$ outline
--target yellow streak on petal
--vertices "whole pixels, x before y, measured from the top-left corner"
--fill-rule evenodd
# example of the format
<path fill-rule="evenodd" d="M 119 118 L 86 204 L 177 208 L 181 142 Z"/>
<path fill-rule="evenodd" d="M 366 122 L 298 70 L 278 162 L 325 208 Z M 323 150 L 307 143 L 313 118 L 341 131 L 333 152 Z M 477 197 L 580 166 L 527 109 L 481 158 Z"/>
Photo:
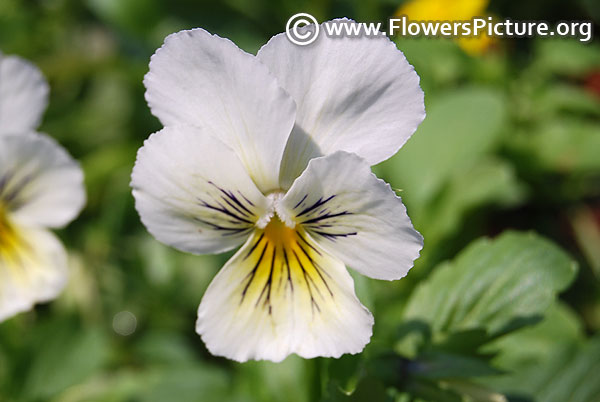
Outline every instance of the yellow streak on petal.
<path fill-rule="evenodd" d="M 212 353 L 243 361 L 256 358 L 280 361 L 292 352 L 304 357 L 329 356 L 339 357 L 343 353 L 356 353 L 364 347 L 371 335 L 372 316 L 360 303 L 354 293 L 353 281 L 342 262 L 329 254 L 313 241 L 300 225 L 292 229 L 274 215 L 264 229 L 258 229 L 218 274 L 207 290 L 200 305 L 196 330 L 200 334 Z"/>
<path fill-rule="evenodd" d="M 288 298 L 299 297 L 296 302 L 311 310 L 313 314 L 320 312 L 324 303 L 330 303 L 333 299 L 332 285 L 328 274 L 323 269 L 327 261 L 325 256 L 312 242 L 301 227 L 291 229 L 275 216 L 263 230 L 258 230 L 254 236 L 255 242 L 251 251 L 245 258 L 246 275 L 240 286 L 240 304 L 248 307 L 264 309 L 268 314 L 272 314 L 274 309 L 281 307 L 280 303 L 289 302 Z"/>
<path fill-rule="evenodd" d="M 9 220 L 4 208 L 1 204 L 0 207 L 0 261 L 8 258 L 16 253 L 19 246 L 19 239 L 17 234 L 13 226 Z"/>
<path fill-rule="evenodd" d="M 25 265 L 37 262 L 28 242 L 19 232 L 16 227 L 11 221 L 6 209 L 0 204 L 0 268 L 6 268 L 10 270 L 14 278 L 22 282 L 27 282 L 27 273 L 21 268 Z"/>

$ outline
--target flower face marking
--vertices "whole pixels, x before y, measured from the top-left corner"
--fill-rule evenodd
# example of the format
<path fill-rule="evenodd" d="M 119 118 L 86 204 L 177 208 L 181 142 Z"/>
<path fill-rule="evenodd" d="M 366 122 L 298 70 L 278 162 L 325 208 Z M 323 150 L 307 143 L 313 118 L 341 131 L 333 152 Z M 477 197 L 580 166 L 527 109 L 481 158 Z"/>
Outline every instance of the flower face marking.
<path fill-rule="evenodd" d="M 20 229 L 10 222 L 7 215 L 0 213 L 0 266 L 10 274 L 10 279 L 16 287 L 25 287 L 29 286 L 33 276 L 37 274 L 43 275 L 44 265 L 47 261 L 42 260 L 36 249 L 36 245 L 27 237 L 31 234 L 26 230 Z"/>
<path fill-rule="evenodd" d="M 338 237 L 344 237 L 357 235 L 357 231 L 348 231 L 336 232 L 331 230 L 336 223 L 340 223 L 338 218 L 351 214 L 351 212 L 343 209 L 342 205 L 331 203 L 335 206 L 325 206 L 335 198 L 335 194 L 324 199 L 321 197 L 310 206 L 306 206 L 305 201 L 309 194 L 305 194 L 299 202 L 294 206 L 293 211 L 297 212 L 291 219 L 305 227 L 313 233 L 319 236 L 332 240 Z"/>
<path fill-rule="evenodd" d="M 215 188 L 218 192 L 207 193 L 205 197 L 211 200 L 206 201 L 198 196 L 198 203 L 201 207 L 206 208 L 206 213 L 199 216 L 194 217 L 194 219 L 210 228 L 222 232 L 221 236 L 236 236 L 248 234 L 252 229 L 257 218 L 256 214 L 252 211 L 254 204 L 250 201 L 239 191 L 237 197 L 234 191 L 228 191 L 221 188 L 209 180 L 208 185 Z M 215 212 L 224 216 L 228 223 L 227 225 L 222 225 L 213 219 Z"/>
<path fill-rule="evenodd" d="M 275 216 L 263 230 L 257 230 L 252 239 L 252 245 L 242 260 L 248 264 L 249 271 L 244 278 L 240 304 L 255 302 L 254 307 L 261 307 L 266 309 L 270 316 L 273 312 L 273 304 L 280 298 L 286 299 L 287 292 L 294 293 L 294 282 L 298 291 L 300 286 L 310 300 L 311 313 L 321 312 L 320 304 L 329 302 L 334 296 L 327 279 L 328 274 L 318 262 L 323 255 L 314 245 L 310 243 L 300 229 L 290 229 Z"/>
<path fill-rule="evenodd" d="M 275 215 L 264 229 L 257 229 L 246 243 L 222 270 L 210 286 L 199 309 L 197 329 L 213 353 L 227 356 L 240 361 L 255 357 L 244 338 L 248 338 L 262 348 L 263 358 L 278 361 L 283 359 L 292 347 L 305 357 L 316 357 L 322 345 L 338 355 L 347 351 L 348 345 L 352 345 L 350 352 L 360 351 L 371 335 L 372 316 L 360 303 L 354 294 L 352 280 L 342 263 L 323 249 L 299 225 L 292 229 L 286 225 Z M 233 337 L 235 341 L 224 344 L 220 339 Z M 338 344 L 340 338 L 345 339 L 343 347 Z M 227 320 L 221 319 L 223 314 L 227 315 Z"/>
<path fill-rule="evenodd" d="M 0 54 L 0 321 L 20 312 L 30 309 L 35 303 L 47 301 L 56 297 L 64 287 L 67 278 L 66 255 L 61 243 L 46 229 L 63 227 L 78 215 L 85 202 L 82 172 L 77 163 L 55 142 L 48 137 L 33 131 L 38 125 L 47 102 L 48 87 L 41 74 L 33 65 L 19 58 Z"/>
<path fill-rule="evenodd" d="M 243 52 L 231 42 L 198 29 L 172 34 L 152 58 L 145 80 L 148 104 L 166 128 L 150 136 L 140 150 L 132 176 L 133 192 L 140 217 L 150 233 L 160 241 L 184 251 L 201 254 L 221 252 L 241 246 L 210 284 L 199 307 L 196 328 L 211 353 L 240 361 L 259 359 L 280 361 L 293 352 L 305 358 L 360 352 L 371 338 L 373 317 L 357 298 L 346 265 L 370 277 L 390 280 L 404 277 L 422 248 L 422 237 L 414 229 L 399 197 L 371 172 L 370 165 L 392 156 L 424 118 L 423 96 L 415 72 L 389 39 L 330 39 L 323 36 L 307 47 L 294 46 L 281 33 L 270 40 L 255 57 Z"/>

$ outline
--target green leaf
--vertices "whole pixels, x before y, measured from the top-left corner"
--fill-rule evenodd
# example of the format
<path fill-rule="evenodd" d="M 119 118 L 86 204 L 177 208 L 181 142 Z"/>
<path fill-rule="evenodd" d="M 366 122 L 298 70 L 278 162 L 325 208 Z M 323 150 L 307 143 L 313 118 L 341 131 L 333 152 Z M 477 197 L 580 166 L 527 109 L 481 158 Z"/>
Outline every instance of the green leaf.
<path fill-rule="evenodd" d="M 600 52 L 597 44 L 593 43 L 584 43 L 571 39 L 549 39 L 545 38 L 537 41 L 537 49 L 534 67 L 538 72 L 565 75 L 581 75 L 586 73 L 599 66 L 600 66 Z"/>
<path fill-rule="evenodd" d="M 586 122 L 579 119 L 555 118 L 537 127 L 515 135 L 510 147 L 528 159 L 528 163 L 544 170 L 558 172 L 600 172 L 600 159 L 597 154 L 600 147 L 600 129 L 597 123 Z"/>
<path fill-rule="evenodd" d="M 422 380 L 423 381 L 417 381 L 411 384 L 408 390 L 413 397 L 417 397 L 419 402 L 423 401 L 448 402 L 464 402 L 464 399 L 458 393 L 453 390 L 443 386 L 437 382 L 434 382 Z"/>
<path fill-rule="evenodd" d="M 395 400 L 390 396 L 388 395 L 384 386 L 379 380 L 373 377 L 366 377 L 359 382 L 355 390 L 351 393 L 345 392 L 337 387 L 334 383 L 329 384 L 328 395 L 322 400 L 325 402 L 371 402 L 375 401 L 380 402 L 392 402 Z"/>
<path fill-rule="evenodd" d="M 519 367 L 526 367 L 530 365 L 537 365 L 556 348 L 557 343 L 570 344 L 583 342 L 583 332 L 582 325 L 575 313 L 566 305 L 559 303 L 555 303 L 549 308 L 543 321 L 536 325 L 503 337 L 485 346 L 489 350 L 500 350 L 499 356 L 493 360 L 495 364 L 505 370 L 513 370 Z"/>
<path fill-rule="evenodd" d="M 194 402 L 200 400 L 210 402 L 216 402 L 225 400 L 228 393 L 227 375 L 221 370 L 216 368 L 204 367 L 198 365 L 192 366 L 178 366 L 168 367 L 151 372 L 147 379 L 147 386 L 140 392 L 139 399 L 145 402 L 158 402 L 171 400 L 175 394 L 178 402 Z"/>
<path fill-rule="evenodd" d="M 500 371 L 491 367 L 488 363 L 480 359 L 455 354 L 443 353 L 437 352 L 429 352 L 422 355 L 413 363 L 415 367 L 412 370 L 412 374 L 419 377 L 432 380 L 466 378 L 495 375 L 500 373 Z"/>
<path fill-rule="evenodd" d="M 454 332 L 475 329 L 483 329 L 491 335 L 502 333 L 529 323 L 530 319 L 542 315 L 555 299 L 557 294 L 568 286 L 575 276 L 576 265 L 562 250 L 552 243 L 532 233 L 508 232 L 493 240 L 485 239 L 477 240 L 458 255 L 456 259 L 437 268 L 430 277 L 417 288 L 409 300 L 404 315 L 405 321 L 422 322 L 428 326 L 434 342 L 442 341 Z"/>
<path fill-rule="evenodd" d="M 450 178 L 444 189 L 427 210 L 420 215 L 414 216 L 415 222 L 422 228 L 422 232 L 429 246 L 457 230 L 462 223 L 465 215 L 472 210 L 485 204 L 500 205 L 513 205 L 521 201 L 525 194 L 525 189 L 518 181 L 515 171 L 511 165 L 504 161 L 496 158 L 486 157 L 463 171 L 459 172 Z"/>
<path fill-rule="evenodd" d="M 160 20 L 162 11 L 160 1 L 153 0 L 149 1 L 145 0 L 134 0 L 125 2 L 116 0 L 86 0 L 88 6 L 100 19 L 104 20 L 109 24 L 113 24 L 117 27 L 126 31 L 142 36 L 146 34 L 156 26 Z"/>
<path fill-rule="evenodd" d="M 421 84 L 426 94 L 431 93 L 437 86 L 443 86 L 454 83 L 465 76 L 466 66 L 469 60 L 454 41 L 450 39 L 433 38 L 399 38 L 397 41 L 397 46 L 405 55 L 410 64 L 413 65 L 421 78 Z"/>
<path fill-rule="evenodd" d="M 270 401 L 282 398 L 290 402 L 305 402 L 311 400 L 310 391 L 309 373 L 307 369 L 311 363 L 296 356 L 290 356 L 280 363 L 274 363 L 266 361 L 254 361 L 236 365 L 237 370 L 236 375 L 239 381 L 236 385 L 235 391 L 238 396 L 237 400 L 244 401 L 249 400 L 247 395 L 253 395 L 253 400 L 264 401 Z"/>
<path fill-rule="evenodd" d="M 326 380 L 329 389 L 332 385 L 341 392 L 347 395 L 352 394 L 357 388 L 358 383 L 361 381 L 365 374 L 364 363 L 364 357 L 360 354 L 355 355 L 344 355 L 338 359 L 323 360 L 327 367 Z"/>
<path fill-rule="evenodd" d="M 176 400 L 178 402 L 194 402 L 200 400 L 204 402 L 218 402 L 230 399 L 231 393 L 227 375 L 225 371 L 215 366 L 204 366 L 199 364 L 185 365 L 152 366 L 141 369 L 120 369 L 109 373 L 102 373 L 93 377 L 86 381 L 71 387 L 52 400 L 54 402 L 68 402 L 91 401 L 112 402 L 131 401 L 152 402 Z"/>
<path fill-rule="evenodd" d="M 558 83 L 542 87 L 539 94 L 533 100 L 539 116 L 547 116 L 559 112 L 585 114 L 592 116 L 600 116 L 600 100 L 589 91 L 587 91 L 582 87 Z"/>
<path fill-rule="evenodd" d="M 108 357 L 108 344 L 105 333 L 95 328 L 79 328 L 66 325 L 68 321 L 58 321 L 56 325 L 43 327 L 45 336 L 43 342 L 39 343 L 40 349 L 34 352 L 34 358 L 25 382 L 23 399 L 28 400 L 40 399 L 45 400 L 63 390 L 86 379 L 102 367 Z"/>
<path fill-rule="evenodd" d="M 196 357 L 195 352 L 188 340 L 175 331 L 162 331 L 157 329 L 153 332 L 145 333 L 135 344 L 134 349 L 136 353 L 142 361 L 150 363 L 161 363 L 173 365 L 179 365 L 190 364 L 194 362 Z"/>
<path fill-rule="evenodd" d="M 596 337 L 584 345 L 573 350 L 569 347 L 560 348 L 540 367 L 530 373 L 531 387 L 539 401 L 558 402 L 562 401 L 579 402 L 600 401 L 600 337 Z"/>
<path fill-rule="evenodd" d="M 557 342 L 551 350 L 540 360 L 535 364 L 530 365 L 515 372 L 513 378 L 520 380 L 504 386 L 506 394 L 521 397 L 525 396 L 542 402 L 589 402 L 600 401 L 600 335 L 581 345 L 570 343 Z"/>
<path fill-rule="evenodd" d="M 403 189 L 403 197 L 417 208 L 425 202 L 429 201 L 454 174 L 463 170 L 467 166 L 472 166 L 477 159 L 494 149 L 497 144 L 506 119 L 506 107 L 503 96 L 495 90 L 479 88 L 468 88 L 450 92 L 438 98 L 427 107 L 427 117 L 416 132 L 398 154 L 383 165 L 383 169 L 389 174 L 400 178 L 393 186 Z"/>
<path fill-rule="evenodd" d="M 462 396 L 461 401 L 492 402 L 506 402 L 507 400 L 505 396 L 487 387 L 470 381 L 460 379 L 458 380 L 453 380 L 442 383 L 445 389 L 454 391 Z"/>
<path fill-rule="evenodd" d="M 505 371 L 504 375 L 487 378 L 484 382 L 495 389 L 526 392 L 530 385 L 529 377 L 523 373 L 537 370 L 561 345 L 582 345 L 584 341 L 582 324 L 576 314 L 564 304 L 556 303 L 549 308 L 543 321 L 536 325 L 502 337 L 484 346 L 483 350 L 498 353 L 493 361 L 494 365 Z"/>

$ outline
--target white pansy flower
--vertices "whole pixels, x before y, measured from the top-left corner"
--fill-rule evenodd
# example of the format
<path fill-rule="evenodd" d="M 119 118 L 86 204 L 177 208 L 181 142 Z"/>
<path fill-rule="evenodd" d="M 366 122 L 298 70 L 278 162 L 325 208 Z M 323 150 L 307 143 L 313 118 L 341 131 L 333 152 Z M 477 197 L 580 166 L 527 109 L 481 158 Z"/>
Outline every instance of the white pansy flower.
<path fill-rule="evenodd" d="M 423 93 L 416 73 L 393 43 L 387 38 L 334 39 L 322 36 L 309 46 L 300 47 L 289 42 L 283 33 L 274 37 L 253 57 L 228 40 L 198 29 L 171 34 L 152 58 L 145 80 L 147 102 L 166 128 L 152 135 L 140 150 L 132 176 L 132 187 L 137 209 L 146 228 L 160 241 L 188 253 L 219 253 L 243 245 L 212 281 L 200 304 L 196 329 L 211 353 L 240 361 L 259 359 L 280 361 L 293 352 L 305 358 L 360 352 L 371 338 L 373 317 L 355 296 L 354 285 L 346 265 L 371 278 L 394 280 L 405 276 L 422 248 L 422 237 L 415 231 L 398 196 L 371 172 L 370 166 L 389 158 L 404 144 L 424 118 Z"/>
<path fill-rule="evenodd" d="M 6 56 L 0 53 L 0 321 L 32 308 L 35 303 L 47 301 L 56 297 L 64 287 L 67 278 L 66 253 L 60 241 L 47 229 L 63 227 L 75 218 L 85 203 L 82 172 L 79 166 L 62 147 L 49 137 L 35 132 L 47 104 L 48 86 L 39 70 L 27 61 L 14 56 Z"/>

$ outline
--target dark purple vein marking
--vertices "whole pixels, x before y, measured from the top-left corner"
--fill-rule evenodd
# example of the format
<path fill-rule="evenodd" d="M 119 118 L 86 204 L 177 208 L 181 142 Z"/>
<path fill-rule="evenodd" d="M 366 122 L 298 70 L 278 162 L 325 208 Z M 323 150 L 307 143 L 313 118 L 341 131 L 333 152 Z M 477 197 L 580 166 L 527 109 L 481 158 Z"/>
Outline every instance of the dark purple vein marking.
<path fill-rule="evenodd" d="M 293 208 L 293 209 L 297 209 L 304 201 L 307 198 L 308 194 L 305 194 L 302 198 Z"/>
<path fill-rule="evenodd" d="M 242 292 L 242 296 L 240 301 L 240 305 L 242 304 L 248 289 L 250 285 L 253 281 L 255 277 L 258 268 L 265 254 L 267 248 L 268 248 L 269 244 L 270 243 L 266 242 L 264 248 L 263 248 L 259 258 L 250 273 L 248 273 L 244 279 L 244 280 L 248 279 L 248 281 L 245 286 Z"/>
<path fill-rule="evenodd" d="M 325 204 L 335 197 L 337 195 L 333 195 L 324 200 L 323 200 L 322 196 L 312 205 L 306 208 L 296 215 L 296 217 L 299 217 L 306 214 L 311 211 L 312 211 L 321 206 Z"/>
<path fill-rule="evenodd" d="M 333 213 L 326 213 L 322 215 L 301 222 L 299 223 L 306 224 L 312 224 L 320 221 L 337 217 L 341 216 L 352 215 L 352 213 L 347 211 L 341 211 L 343 212 Z"/>

